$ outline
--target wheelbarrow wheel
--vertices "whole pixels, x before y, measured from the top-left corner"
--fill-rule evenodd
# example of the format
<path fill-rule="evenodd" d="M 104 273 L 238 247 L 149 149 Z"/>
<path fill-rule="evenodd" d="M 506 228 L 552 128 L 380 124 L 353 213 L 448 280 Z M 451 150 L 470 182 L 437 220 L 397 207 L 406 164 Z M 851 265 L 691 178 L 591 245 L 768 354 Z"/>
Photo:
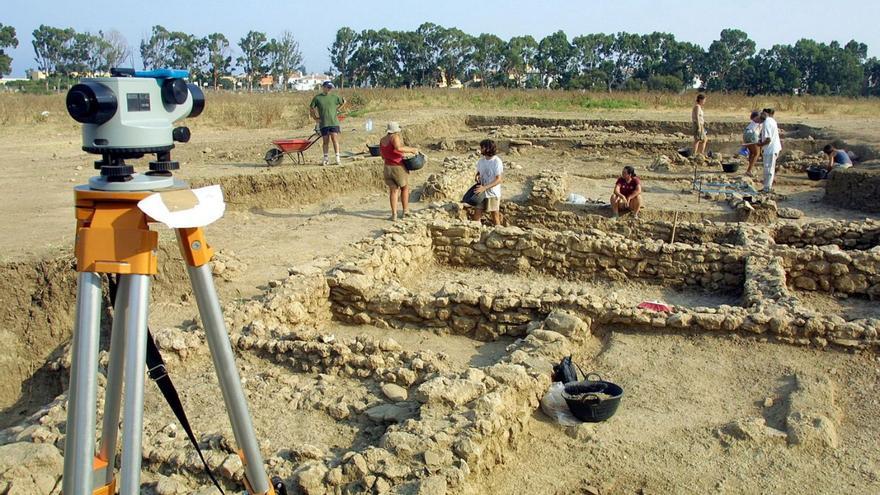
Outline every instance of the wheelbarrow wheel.
<path fill-rule="evenodd" d="M 281 163 L 284 155 L 282 151 L 276 148 L 274 148 L 267 151 L 264 158 L 268 166 L 275 166 Z"/>

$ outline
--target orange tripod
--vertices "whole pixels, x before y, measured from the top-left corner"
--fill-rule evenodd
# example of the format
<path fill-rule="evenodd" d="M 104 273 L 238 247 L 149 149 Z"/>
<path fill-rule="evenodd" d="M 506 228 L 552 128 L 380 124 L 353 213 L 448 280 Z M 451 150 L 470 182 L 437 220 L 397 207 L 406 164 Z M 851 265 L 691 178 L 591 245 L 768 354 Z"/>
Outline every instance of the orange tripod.
<path fill-rule="evenodd" d="M 148 228 L 155 221 L 140 210 L 137 203 L 158 189 L 167 189 L 172 179 L 137 175 L 131 182 L 109 182 L 94 177 L 88 185 L 75 188 L 77 229 L 75 253 L 77 258 L 78 286 L 75 326 L 72 341 L 72 360 L 65 445 L 63 492 L 67 495 L 112 495 L 117 492 L 126 495 L 139 494 L 142 449 L 143 410 L 150 277 L 157 272 L 158 233 Z M 213 253 L 200 227 L 175 229 L 201 317 L 224 401 L 244 466 L 246 490 L 253 495 L 276 494 L 267 477 L 225 326 L 209 263 Z M 95 450 L 98 358 L 101 300 L 101 273 L 117 274 L 119 281 L 112 326 L 101 439 Z M 117 484 L 115 470 L 120 411 L 122 415 L 122 446 Z M 171 188 L 185 187 L 184 183 L 174 182 Z M 123 385 L 125 393 L 124 405 L 122 399 Z"/>

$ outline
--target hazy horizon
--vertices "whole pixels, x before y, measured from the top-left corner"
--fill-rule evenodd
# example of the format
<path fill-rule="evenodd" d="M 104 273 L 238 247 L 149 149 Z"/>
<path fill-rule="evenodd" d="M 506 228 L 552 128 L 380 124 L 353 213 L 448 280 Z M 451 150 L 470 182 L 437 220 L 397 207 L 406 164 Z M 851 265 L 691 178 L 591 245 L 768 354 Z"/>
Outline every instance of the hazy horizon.
<path fill-rule="evenodd" d="M 540 2 L 486 0 L 480 3 L 450 0 L 441 5 L 414 3 L 407 6 L 372 4 L 342 0 L 333 3 L 295 2 L 279 5 L 263 0 L 255 0 L 246 5 L 228 0 L 178 2 L 156 1 L 145 14 L 143 4 L 125 0 L 97 0 L 87 9 L 70 9 L 68 4 L 59 0 L 45 0 L 38 4 L 26 4 L 6 13 L 0 21 L 15 28 L 20 46 L 7 52 L 13 59 L 11 77 L 24 77 L 26 69 L 36 68 L 30 34 L 42 24 L 62 28 L 70 27 L 79 32 L 117 29 L 125 36 L 134 55 L 136 68 L 140 68 L 139 43 L 149 36 L 152 26 L 159 24 L 171 31 L 181 31 L 201 37 L 217 31 L 225 35 L 238 55 L 238 41 L 250 30 L 265 32 L 270 39 L 289 29 L 300 44 L 305 66 L 309 72 L 326 72 L 331 66 L 327 50 L 340 27 L 347 26 L 359 32 L 366 29 L 414 30 L 424 22 L 459 28 L 469 34 L 492 33 L 506 40 L 514 36 L 531 35 L 538 40 L 561 29 L 571 38 L 580 34 L 625 32 L 646 34 L 656 31 L 672 33 L 678 40 L 694 42 L 706 48 L 726 28 L 742 29 L 756 42 L 758 50 L 777 44 L 792 44 L 803 37 L 826 43 L 836 40 L 842 44 L 852 39 L 868 44 L 868 56 L 880 56 L 880 34 L 875 21 L 880 18 L 880 2 L 840 1 L 833 4 L 811 0 L 777 2 L 763 13 L 758 2 L 751 13 L 744 12 L 740 3 L 694 7 L 692 3 L 679 0 L 596 2 L 588 7 L 573 8 L 572 3 L 555 0 Z M 208 8 L 214 15 L 204 15 Z"/>

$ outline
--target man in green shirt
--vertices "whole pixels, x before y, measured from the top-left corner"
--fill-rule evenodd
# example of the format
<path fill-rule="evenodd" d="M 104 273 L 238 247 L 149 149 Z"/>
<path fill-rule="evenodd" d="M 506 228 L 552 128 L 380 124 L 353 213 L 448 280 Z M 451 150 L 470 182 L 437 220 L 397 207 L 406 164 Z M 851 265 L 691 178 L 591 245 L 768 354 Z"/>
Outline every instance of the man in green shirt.
<path fill-rule="evenodd" d="M 331 92 L 335 86 L 329 81 L 325 81 L 322 85 L 322 93 L 315 96 L 310 104 L 310 115 L 318 124 L 323 140 L 323 160 L 322 165 L 328 165 L 329 161 L 328 156 L 329 142 L 332 141 L 336 157 L 336 164 L 340 164 L 339 136 L 340 130 L 340 123 L 338 117 L 338 113 L 346 104 L 346 100 L 337 94 Z"/>

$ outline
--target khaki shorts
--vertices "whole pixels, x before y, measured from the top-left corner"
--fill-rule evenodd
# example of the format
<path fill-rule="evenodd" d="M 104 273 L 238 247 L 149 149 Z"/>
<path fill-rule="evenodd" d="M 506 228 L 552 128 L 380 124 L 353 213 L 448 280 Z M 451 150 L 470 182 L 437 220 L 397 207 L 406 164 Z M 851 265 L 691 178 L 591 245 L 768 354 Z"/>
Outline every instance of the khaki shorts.
<path fill-rule="evenodd" d="M 706 140 L 706 133 L 704 127 L 699 125 L 700 124 L 696 122 L 692 122 L 692 134 L 695 141 L 702 141 Z"/>
<path fill-rule="evenodd" d="M 500 198 L 492 197 L 488 197 L 483 200 L 480 206 L 477 207 L 477 209 L 489 212 L 495 212 L 500 211 Z"/>
<path fill-rule="evenodd" d="M 383 178 L 386 185 L 395 188 L 402 188 L 408 186 L 408 172 L 404 166 L 396 166 L 384 165 Z"/>

